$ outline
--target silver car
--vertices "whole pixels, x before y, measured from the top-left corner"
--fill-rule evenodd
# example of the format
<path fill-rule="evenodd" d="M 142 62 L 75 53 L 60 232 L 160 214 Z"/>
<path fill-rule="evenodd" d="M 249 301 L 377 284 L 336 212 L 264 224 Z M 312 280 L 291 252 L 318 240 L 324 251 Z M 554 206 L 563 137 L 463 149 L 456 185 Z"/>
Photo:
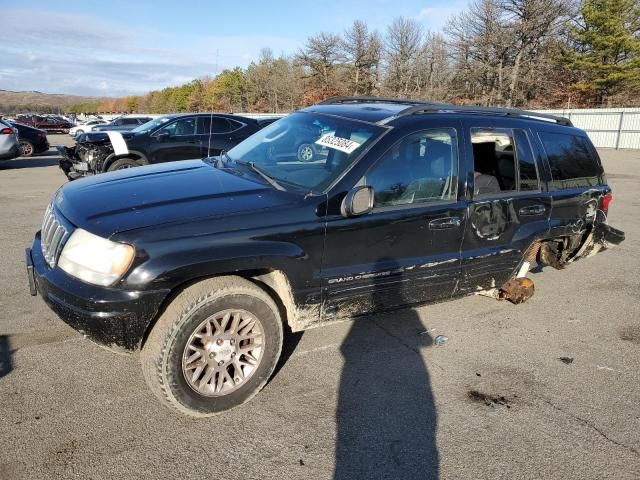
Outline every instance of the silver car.
<path fill-rule="evenodd" d="M 21 152 L 19 145 L 17 130 L 6 122 L 0 120 L 0 160 L 6 160 L 18 157 L 20 156 Z"/>

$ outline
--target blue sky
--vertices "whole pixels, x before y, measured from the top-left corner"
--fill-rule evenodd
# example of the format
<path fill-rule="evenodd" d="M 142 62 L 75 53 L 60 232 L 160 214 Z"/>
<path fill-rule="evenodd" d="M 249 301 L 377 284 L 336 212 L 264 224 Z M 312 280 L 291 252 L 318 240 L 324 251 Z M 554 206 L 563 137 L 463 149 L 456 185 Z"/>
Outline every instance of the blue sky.
<path fill-rule="evenodd" d="M 28 1 L 0 0 L 0 90 L 35 90 L 52 93 L 116 96 L 145 93 L 150 90 L 181 84 L 195 78 L 214 74 L 227 67 L 244 66 L 255 60 L 263 47 L 269 47 L 277 54 L 292 54 L 302 45 L 307 37 L 321 31 L 341 32 L 357 19 L 365 21 L 373 29 L 384 31 L 393 18 L 400 16 L 417 19 L 426 30 L 440 30 L 450 15 L 460 11 L 468 4 L 468 0 L 370 0 L 309 2 L 289 0 L 220 2 L 211 0 L 136 1 L 128 0 Z"/>

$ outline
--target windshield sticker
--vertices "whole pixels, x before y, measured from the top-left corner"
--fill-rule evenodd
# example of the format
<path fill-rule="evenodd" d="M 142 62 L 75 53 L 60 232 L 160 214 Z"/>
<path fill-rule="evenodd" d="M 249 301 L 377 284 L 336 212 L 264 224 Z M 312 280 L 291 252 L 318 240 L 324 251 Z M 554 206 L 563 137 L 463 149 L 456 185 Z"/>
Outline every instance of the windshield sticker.
<path fill-rule="evenodd" d="M 338 137 L 329 134 L 323 136 L 315 142 L 316 144 L 341 151 L 345 153 L 350 154 L 358 148 L 361 144 L 355 141 L 349 139 Z"/>

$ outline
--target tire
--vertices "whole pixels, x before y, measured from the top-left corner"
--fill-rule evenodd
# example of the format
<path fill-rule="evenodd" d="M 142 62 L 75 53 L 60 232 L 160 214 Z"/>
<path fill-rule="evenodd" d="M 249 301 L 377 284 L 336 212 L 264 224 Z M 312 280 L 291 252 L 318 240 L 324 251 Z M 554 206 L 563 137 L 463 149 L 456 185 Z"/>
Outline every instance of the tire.
<path fill-rule="evenodd" d="M 21 156 L 26 157 L 30 157 L 34 155 L 35 151 L 34 145 L 30 142 L 26 140 L 20 140 L 20 146 Z"/>
<path fill-rule="evenodd" d="M 204 280 L 189 287 L 182 292 L 171 302 L 152 329 L 141 351 L 142 370 L 147 384 L 161 402 L 183 414 L 195 417 L 212 416 L 238 406 L 250 400 L 264 387 L 274 370 L 281 353 L 283 338 L 283 328 L 278 308 L 273 300 L 265 291 L 246 279 L 234 275 Z M 249 348 L 244 340 L 238 339 L 233 346 L 233 332 L 222 345 L 220 337 L 214 342 L 215 336 L 220 332 L 227 336 L 236 324 L 238 337 L 256 332 L 256 325 L 260 334 L 251 342 L 261 341 L 250 351 L 252 360 L 259 356 L 257 364 L 251 366 L 247 363 L 240 368 L 244 379 L 240 380 L 231 352 L 235 349 L 238 362 L 249 360 L 241 350 Z M 199 354 L 192 363 L 187 363 L 196 355 L 196 349 L 189 346 L 198 341 L 205 355 Z M 241 327 L 247 318 L 256 320 L 253 327 Z M 201 384 L 196 386 L 191 377 L 196 375 L 199 367 Z M 210 330 L 205 326 L 212 319 L 219 319 Z M 227 372 L 223 377 L 222 386 L 217 391 L 222 371 Z M 237 320 L 235 312 L 240 312 L 246 315 Z M 226 362 L 217 355 L 227 355 Z M 203 383 L 209 374 L 209 383 Z"/>
<path fill-rule="evenodd" d="M 300 162 L 310 162 L 314 160 L 315 156 L 315 152 L 312 145 L 308 143 L 303 143 L 298 147 L 297 152 L 297 157 Z"/>
<path fill-rule="evenodd" d="M 108 172 L 125 169 L 137 167 L 142 166 L 138 162 L 132 159 L 128 158 L 122 158 L 117 160 L 110 164 L 107 170 Z"/>

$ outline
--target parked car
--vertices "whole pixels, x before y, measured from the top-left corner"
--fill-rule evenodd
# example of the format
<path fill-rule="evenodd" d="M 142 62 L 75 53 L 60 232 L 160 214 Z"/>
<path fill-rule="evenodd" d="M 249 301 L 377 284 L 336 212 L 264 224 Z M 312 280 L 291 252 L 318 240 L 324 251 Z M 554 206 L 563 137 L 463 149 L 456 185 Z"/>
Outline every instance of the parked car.
<path fill-rule="evenodd" d="M 21 151 L 21 156 L 29 157 L 49 150 L 49 144 L 45 130 L 38 129 L 25 125 L 19 124 L 21 123 L 10 122 L 13 128 L 18 131 L 19 144 Z"/>
<path fill-rule="evenodd" d="M 43 130 L 48 133 L 68 133 L 69 129 L 73 127 L 73 124 L 62 118 L 53 116 L 25 115 L 18 115 L 15 122 Z"/>
<path fill-rule="evenodd" d="M 96 120 L 90 120 L 79 124 L 69 129 L 69 135 L 75 137 L 91 130 L 91 128 L 95 126 L 107 124 L 108 122 L 104 120 Z"/>
<path fill-rule="evenodd" d="M 532 282 L 526 276 L 532 262 L 562 268 L 623 241 L 624 234 L 606 224 L 612 196 L 598 155 L 585 133 L 563 118 L 521 111 L 363 98 L 338 98 L 301 110 L 268 126 L 216 158 L 168 163 L 89 178 L 62 186 L 45 212 L 43 226 L 25 255 L 32 295 L 38 293 L 65 322 L 100 344 L 125 351 L 141 350 L 142 371 L 150 388 L 163 403 L 185 414 L 205 417 L 247 402 L 265 385 L 279 360 L 285 322 L 295 332 L 343 319 L 481 293 L 518 302 L 532 294 Z M 289 157 L 275 160 L 265 155 L 274 141 L 297 145 L 306 132 L 318 128 L 325 134 L 314 142 L 328 151 L 319 162 L 300 161 L 292 148 Z"/>
<path fill-rule="evenodd" d="M 232 115 L 208 114 L 177 114 L 164 116 L 142 125 L 130 132 L 116 135 L 103 132 L 92 132 L 78 137 L 75 147 L 57 147 L 62 156 L 60 166 L 70 179 L 116 170 L 170 161 L 202 158 L 228 150 L 260 129 L 261 125 L 254 119 Z"/>
<path fill-rule="evenodd" d="M 0 160 L 6 160 L 15 158 L 20 156 L 20 150 L 17 131 L 12 125 L 5 121 L 0 120 Z"/>
<path fill-rule="evenodd" d="M 119 117 L 107 123 L 92 126 L 90 129 L 85 130 L 85 132 L 95 132 L 116 131 L 123 132 L 130 131 L 145 123 L 149 122 L 153 118 L 142 116 L 128 116 L 126 117 Z"/>

